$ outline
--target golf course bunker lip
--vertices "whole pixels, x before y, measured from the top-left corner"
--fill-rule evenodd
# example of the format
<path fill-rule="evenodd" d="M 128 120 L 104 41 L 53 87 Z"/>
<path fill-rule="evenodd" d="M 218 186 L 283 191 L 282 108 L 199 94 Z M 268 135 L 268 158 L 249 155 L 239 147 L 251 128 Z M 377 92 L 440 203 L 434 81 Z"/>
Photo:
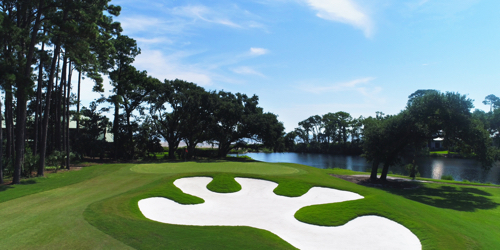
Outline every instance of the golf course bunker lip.
<path fill-rule="evenodd" d="M 207 163 L 202 164 L 194 162 L 175 162 L 173 163 L 143 164 L 136 165 L 130 168 L 131 171 L 141 173 L 167 174 L 176 173 L 195 173 L 210 172 L 233 173 L 249 174 L 270 175 L 288 175 L 306 173 L 306 171 L 301 169 L 282 165 L 278 163 L 252 162 L 218 162 L 213 164 Z"/>
<path fill-rule="evenodd" d="M 248 226 L 269 231 L 277 235 L 292 245 L 300 249 L 421 249 L 421 244 L 418 238 L 407 228 L 387 218 L 376 216 L 364 216 L 358 217 L 341 226 L 335 227 L 318 226 L 304 223 L 295 219 L 294 215 L 296 211 L 302 207 L 317 204 L 333 203 L 365 198 L 356 193 L 328 188 L 316 187 L 311 188 L 307 193 L 299 197 L 289 197 L 279 196 L 273 193 L 278 184 L 273 182 L 258 179 L 242 178 L 234 178 L 243 187 L 240 191 L 233 193 L 218 193 L 212 192 L 205 187 L 213 179 L 209 177 L 190 177 L 175 180 L 174 184 L 185 193 L 203 198 L 205 202 L 201 204 L 189 205 L 183 205 L 166 198 L 155 197 L 139 200 L 139 208 L 146 218 L 163 223 L 199 226 Z"/>

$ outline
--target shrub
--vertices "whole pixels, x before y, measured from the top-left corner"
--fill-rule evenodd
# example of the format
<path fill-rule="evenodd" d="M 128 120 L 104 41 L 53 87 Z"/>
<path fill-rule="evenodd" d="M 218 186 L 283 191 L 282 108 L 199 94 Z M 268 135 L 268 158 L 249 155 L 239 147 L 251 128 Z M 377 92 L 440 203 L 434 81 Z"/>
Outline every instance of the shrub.
<path fill-rule="evenodd" d="M 442 175 L 441 178 L 441 180 L 452 180 L 453 182 L 454 179 L 452 175 Z"/>

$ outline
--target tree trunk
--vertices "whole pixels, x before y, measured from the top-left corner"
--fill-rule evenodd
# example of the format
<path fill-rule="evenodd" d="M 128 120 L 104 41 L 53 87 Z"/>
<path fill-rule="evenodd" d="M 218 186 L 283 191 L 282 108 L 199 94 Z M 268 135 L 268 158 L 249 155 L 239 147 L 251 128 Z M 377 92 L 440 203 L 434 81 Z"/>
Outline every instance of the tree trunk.
<path fill-rule="evenodd" d="M 113 133 L 114 142 L 113 140 L 114 148 L 114 159 L 116 160 L 118 159 L 119 143 L 118 139 L 119 139 L 118 133 L 119 115 L 119 109 L 118 96 L 115 96 L 116 99 L 114 103 L 115 108 L 114 113 L 113 131 L 114 135 Z"/>
<path fill-rule="evenodd" d="M 125 103 L 125 107 L 127 122 L 127 130 L 129 145 L 131 151 L 130 154 L 130 158 L 134 160 L 135 148 L 133 141 L 133 133 L 131 124 L 130 119 L 132 110 L 130 110 L 130 109 L 126 102 Z"/>
<path fill-rule="evenodd" d="M 20 183 L 22 164 L 23 166 L 23 161 L 25 142 L 26 115 L 27 103 L 27 83 L 22 83 L 18 84 L 16 95 L 17 99 L 16 120 L 16 130 L 15 134 L 16 138 L 15 149 L 15 159 L 13 180 L 13 184 L 18 184 Z"/>
<path fill-rule="evenodd" d="M 61 117 L 63 112 L 62 111 L 62 106 L 64 102 L 63 89 L 65 89 L 66 84 L 67 62 L 67 57 L 65 54 L 63 58 L 63 63 L 59 88 L 56 94 L 56 104 L 55 111 L 56 115 L 55 128 L 55 138 L 56 142 L 55 145 L 57 150 L 61 152 L 63 150 L 62 147 L 62 134 L 61 132 L 62 128 L 61 123 L 62 125 Z"/>
<path fill-rule="evenodd" d="M 61 52 L 61 48 L 57 56 L 57 65 L 55 73 L 55 81 L 52 87 L 51 98 L 52 99 L 53 97 L 54 101 L 51 108 L 52 112 L 50 117 L 50 137 L 51 141 L 49 145 L 50 145 L 49 152 L 53 152 L 56 144 L 56 135 L 55 137 L 56 131 L 55 126 L 57 119 L 57 96 L 57 92 L 59 80 L 60 64 L 61 60 L 60 56 Z"/>
<path fill-rule="evenodd" d="M 65 144 L 66 148 L 66 167 L 69 171 L 70 167 L 70 145 L 69 134 L 70 114 L 69 110 L 70 106 L 71 81 L 72 75 L 72 63 L 70 60 L 69 64 L 69 68 L 68 79 L 67 87 L 66 106 L 65 114 L 66 118 L 65 131 L 66 137 L 65 135 L 66 140 Z"/>
<path fill-rule="evenodd" d="M 5 108 L 6 132 L 7 139 L 6 152 L 6 159 L 11 161 L 11 165 L 12 164 L 13 154 L 14 137 L 13 120 L 13 104 L 12 85 L 8 84 L 5 92 L 6 98 Z"/>
<path fill-rule="evenodd" d="M 2 119 L 3 121 L 2 114 L 1 110 L 2 108 L 2 104 L 0 99 L 0 184 L 3 184 L 3 163 L 3 130 Z"/>
<path fill-rule="evenodd" d="M 41 91 L 43 83 L 43 65 L 42 56 L 40 56 L 39 67 L 38 82 L 36 100 L 35 120 L 34 131 L 35 129 L 34 138 L 33 153 L 34 157 L 38 152 L 38 148 L 40 127 L 40 125 L 41 107 Z M 46 43 L 42 42 L 41 53 L 43 53 L 45 44 Z"/>
<path fill-rule="evenodd" d="M 67 116 L 66 118 L 66 103 L 67 83 L 68 79 L 65 73 L 64 75 L 64 84 L 61 85 L 61 91 L 62 95 L 61 100 L 61 111 L 62 121 L 61 125 L 62 148 L 61 146 L 62 152 L 61 152 L 64 156 L 64 152 L 66 151 L 66 132 L 65 128 Z M 69 69 L 67 68 L 71 66 L 70 65 L 65 68 L 69 75 Z M 65 161 L 62 165 L 65 167 Z M 67 63 L 70 64 L 70 62 Z"/>
<path fill-rule="evenodd" d="M 381 181 L 385 182 L 387 181 L 387 177 L 389 166 L 390 165 L 384 164 L 382 172 L 380 178 Z"/>
<path fill-rule="evenodd" d="M 174 140 L 167 140 L 169 148 L 169 159 L 174 160 L 176 159 L 175 153 L 178 147 L 179 142 L 177 142 Z"/>
<path fill-rule="evenodd" d="M 77 98 L 77 113 L 76 130 L 76 137 L 80 136 L 79 135 L 80 116 L 80 99 L 81 81 L 81 70 L 79 70 L 78 83 L 78 88 L 77 93 L 78 91 Z"/>
<path fill-rule="evenodd" d="M 410 176 L 414 181 L 416 177 L 416 150 L 417 150 L 415 145 L 413 148 L 413 155 L 412 164 L 410 172 Z"/>
<path fill-rule="evenodd" d="M 35 22 L 31 31 L 31 39 L 28 48 L 28 52 L 26 55 L 26 65 L 23 73 L 24 79 L 20 79 L 18 83 L 16 95 L 17 99 L 16 136 L 16 141 L 15 145 L 16 153 L 14 169 L 13 184 L 19 184 L 20 180 L 21 168 L 23 163 L 25 147 L 25 140 L 26 122 L 27 110 L 28 90 L 30 86 L 30 78 L 32 71 L 31 63 L 34 54 L 38 31 L 41 24 L 40 20 L 41 18 L 44 1 L 40 0 L 36 17 Z M 24 54 L 22 49 L 20 54 Z M 30 13 L 24 13 L 29 15 Z"/>
<path fill-rule="evenodd" d="M 47 139 L 48 127 L 49 123 L 50 109 L 51 95 L 54 83 L 54 76 L 56 64 L 58 60 L 58 55 L 60 52 L 60 43 L 56 43 L 54 51 L 54 55 L 51 66 L 49 76 L 49 80 L 47 88 L 46 99 L 42 128 L 42 131 L 40 144 L 41 148 L 39 166 L 37 176 L 44 176 L 45 164 L 45 160 L 47 145 Z"/>
<path fill-rule="evenodd" d="M 372 168 L 370 178 L 371 181 L 376 181 L 377 179 L 377 175 L 379 164 L 379 162 L 377 161 L 373 161 L 372 166 Z"/>

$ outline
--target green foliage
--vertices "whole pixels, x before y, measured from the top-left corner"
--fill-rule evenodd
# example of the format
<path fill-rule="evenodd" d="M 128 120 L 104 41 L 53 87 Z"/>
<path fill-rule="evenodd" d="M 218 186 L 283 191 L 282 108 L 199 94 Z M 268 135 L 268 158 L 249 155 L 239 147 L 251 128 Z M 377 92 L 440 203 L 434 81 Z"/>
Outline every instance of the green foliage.
<path fill-rule="evenodd" d="M 472 101 L 464 95 L 451 92 L 443 93 L 433 90 L 419 90 L 411 95 L 405 110 L 394 116 L 389 116 L 382 119 L 372 119 L 365 124 L 364 145 L 364 155 L 368 160 L 378 166 L 378 162 L 384 164 L 384 170 L 380 179 L 385 179 L 387 168 L 400 162 L 403 157 L 410 157 L 415 158 L 419 148 L 423 148 L 429 138 L 444 137 L 444 146 L 460 151 L 464 155 L 474 155 L 482 164 L 484 168 L 490 168 L 497 155 L 491 145 L 491 140 L 489 134 L 484 128 L 484 124 L 474 118 L 470 110 L 473 106 Z"/>
<path fill-rule="evenodd" d="M 452 175 L 442 175 L 441 178 L 441 180 L 452 180 L 453 182 L 454 179 Z"/>
<path fill-rule="evenodd" d="M 32 176 L 32 171 L 33 173 L 36 169 L 39 163 L 39 155 L 33 155 L 33 154 L 30 147 L 26 146 L 25 151 L 25 153 L 23 165 L 23 176 L 28 178 Z"/>
<path fill-rule="evenodd" d="M 54 166 L 56 170 L 63 166 L 65 158 L 65 152 L 57 151 L 58 150 L 54 151 L 47 157 L 47 164 L 50 166 Z"/>
<path fill-rule="evenodd" d="M 47 165 L 55 167 L 56 171 L 63 166 L 64 166 L 67 158 L 66 152 L 55 150 L 57 151 L 53 151 L 47 158 Z M 73 152 L 70 152 L 70 160 L 73 160 L 76 156 Z"/>

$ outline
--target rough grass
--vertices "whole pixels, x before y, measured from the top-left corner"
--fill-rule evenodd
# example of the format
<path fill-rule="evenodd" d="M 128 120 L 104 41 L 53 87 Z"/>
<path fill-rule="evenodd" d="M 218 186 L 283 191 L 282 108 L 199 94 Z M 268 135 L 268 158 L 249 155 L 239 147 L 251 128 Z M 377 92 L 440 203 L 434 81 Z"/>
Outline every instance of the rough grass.
<path fill-rule="evenodd" d="M 217 162 L 207 163 L 188 162 L 182 163 L 147 164 L 156 170 L 147 172 L 147 165 L 137 166 L 124 164 L 95 166 L 74 173 L 83 173 L 79 182 L 68 182 L 66 178 L 52 177 L 44 180 L 51 185 L 42 182 L 17 189 L 22 185 L 0 191 L 0 198 L 12 197 L 0 203 L 0 234 L 9 237 L 0 237 L 0 249 L 122 249 L 132 248 L 141 249 L 294 249 L 289 244 L 270 232 L 247 227 L 201 227 L 164 224 L 148 220 L 139 212 L 137 201 L 150 197 L 166 197 L 182 204 L 194 204 L 204 202 L 199 198 L 185 194 L 172 184 L 178 178 L 193 176 L 210 176 L 214 178 L 208 187 L 214 192 L 233 192 L 242 187 L 234 181 L 234 177 L 262 178 L 279 184 L 274 192 L 279 195 L 301 196 L 314 186 L 328 187 L 351 191 L 364 195 L 364 199 L 339 203 L 311 206 L 300 209 L 296 214 L 296 218 L 306 223 L 328 226 L 341 225 L 358 216 L 365 215 L 380 215 L 396 221 L 410 229 L 421 241 L 424 249 L 500 249 L 499 229 L 500 221 L 500 189 L 491 187 L 469 187 L 446 184 L 422 183 L 419 189 L 408 190 L 371 188 L 358 185 L 327 175 L 337 170 L 323 170 L 296 164 L 276 164 L 249 162 Z M 40 184 L 52 187 L 43 191 L 35 187 Z M 267 169 L 262 173 L 255 173 L 255 169 Z M 294 174 L 289 174 L 289 168 L 295 169 Z M 149 173 L 138 173 L 138 169 Z M 158 172 L 162 168 L 169 171 Z"/>

